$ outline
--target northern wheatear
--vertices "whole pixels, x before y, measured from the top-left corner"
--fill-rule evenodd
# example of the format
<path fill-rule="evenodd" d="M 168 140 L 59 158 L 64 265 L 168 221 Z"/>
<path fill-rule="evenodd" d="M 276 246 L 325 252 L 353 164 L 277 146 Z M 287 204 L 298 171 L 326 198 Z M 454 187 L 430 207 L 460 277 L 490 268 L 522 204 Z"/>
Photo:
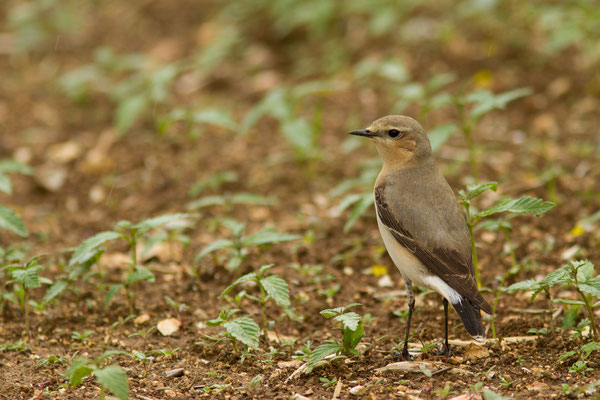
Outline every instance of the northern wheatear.
<path fill-rule="evenodd" d="M 367 129 L 349 132 L 349 134 L 372 138 L 383 161 L 383 167 L 375 183 L 374 194 L 378 226 L 388 253 L 400 272 L 406 285 L 409 305 L 405 339 L 402 354 L 403 358 L 410 359 L 407 347 L 411 318 L 415 303 L 412 283 L 434 290 L 443 296 L 445 322 L 445 351 L 447 356 L 450 351 L 448 340 L 448 302 L 450 302 L 460 317 L 468 333 L 479 342 L 486 337 L 481 321 L 480 309 L 491 314 L 491 307 L 480 293 L 474 278 L 470 238 L 464 213 L 459 207 L 454 193 L 436 166 L 427 134 L 417 121 L 407 116 L 391 115 L 376 120 Z"/>

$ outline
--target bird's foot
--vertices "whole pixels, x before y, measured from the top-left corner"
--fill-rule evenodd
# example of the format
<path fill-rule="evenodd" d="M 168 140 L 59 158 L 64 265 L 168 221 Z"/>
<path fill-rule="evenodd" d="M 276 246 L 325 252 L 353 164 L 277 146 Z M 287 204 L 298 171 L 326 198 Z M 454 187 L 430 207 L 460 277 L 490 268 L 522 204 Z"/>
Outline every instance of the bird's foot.
<path fill-rule="evenodd" d="M 396 350 L 392 350 L 386 360 L 396 361 L 413 361 L 414 359 L 409 353 L 407 348 L 405 348 L 400 352 Z"/>
<path fill-rule="evenodd" d="M 448 344 L 449 345 L 447 345 L 443 343 L 438 343 L 437 348 L 437 352 L 436 350 L 434 354 L 438 356 L 445 356 L 446 360 L 453 355 L 453 347 Z"/>

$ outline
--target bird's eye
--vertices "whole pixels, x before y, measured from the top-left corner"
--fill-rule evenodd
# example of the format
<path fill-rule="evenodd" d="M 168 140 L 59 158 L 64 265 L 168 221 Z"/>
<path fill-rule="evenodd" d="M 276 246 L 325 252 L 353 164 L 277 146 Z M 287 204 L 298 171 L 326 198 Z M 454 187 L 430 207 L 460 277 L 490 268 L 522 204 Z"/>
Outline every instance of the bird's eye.
<path fill-rule="evenodd" d="M 400 132 L 396 129 L 390 129 L 388 132 L 389 136 L 393 138 L 397 137 L 398 136 Z"/>

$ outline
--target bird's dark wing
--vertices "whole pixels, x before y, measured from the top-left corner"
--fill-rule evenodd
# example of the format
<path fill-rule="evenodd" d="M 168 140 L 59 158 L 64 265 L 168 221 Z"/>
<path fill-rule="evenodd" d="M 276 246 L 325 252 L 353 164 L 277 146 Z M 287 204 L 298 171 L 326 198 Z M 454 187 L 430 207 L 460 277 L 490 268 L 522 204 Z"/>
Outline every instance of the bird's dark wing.
<path fill-rule="evenodd" d="M 487 313 L 491 314 L 491 307 L 480 294 L 472 272 L 472 261 L 462 255 L 458 251 L 440 246 L 427 246 L 417 239 L 418 236 L 408 231 L 406 227 L 394 215 L 384 197 L 385 184 L 376 188 L 374 193 L 377 213 L 381 221 L 389 230 L 397 241 L 416 256 L 432 275 L 438 276 L 451 287 Z"/>

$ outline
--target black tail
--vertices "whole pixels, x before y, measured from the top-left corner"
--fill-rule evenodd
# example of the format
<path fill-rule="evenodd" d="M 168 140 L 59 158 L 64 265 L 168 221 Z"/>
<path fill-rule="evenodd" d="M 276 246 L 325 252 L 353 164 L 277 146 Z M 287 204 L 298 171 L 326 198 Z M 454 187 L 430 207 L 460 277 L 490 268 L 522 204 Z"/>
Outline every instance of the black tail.
<path fill-rule="evenodd" d="M 480 308 L 474 305 L 467 299 L 463 297 L 460 302 L 455 303 L 451 303 L 461 319 L 467 332 L 477 341 L 483 341 L 485 338 L 485 332 L 481 322 Z"/>

